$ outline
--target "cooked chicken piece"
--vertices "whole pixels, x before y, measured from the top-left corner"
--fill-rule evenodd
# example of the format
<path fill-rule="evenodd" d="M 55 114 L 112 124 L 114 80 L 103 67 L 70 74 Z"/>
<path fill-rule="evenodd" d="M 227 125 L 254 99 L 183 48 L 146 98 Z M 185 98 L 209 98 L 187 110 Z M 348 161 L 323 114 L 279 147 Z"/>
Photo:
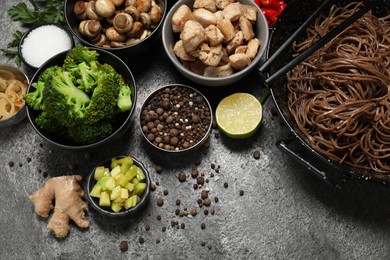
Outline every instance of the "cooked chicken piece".
<path fill-rule="evenodd" d="M 241 15 L 241 10 L 240 5 L 242 5 L 238 2 L 234 3 L 231 3 L 226 6 L 222 11 L 225 18 L 228 19 L 233 22 L 239 19 Z"/>
<path fill-rule="evenodd" d="M 193 19 L 198 22 L 205 28 L 210 25 L 216 25 L 217 23 L 217 18 L 214 13 L 210 12 L 210 11 L 203 8 L 201 8 L 193 11 Z"/>
<path fill-rule="evenodd" d="M 223 42 L 224 38 L 224 36 L 220 30 L 214 25 L 211 25 L 206 28 L 205 27 L 205 32 L 206 38 L 210 45 L 213 46 L 217 45 Z"/>
<path fill-rule="evenodd" d="M 180 35 L 180 39 L 182 39 L 185 52 L 191 52 L 197 49 L 197 48 L 205 39 L 205 31 L 203 27 L 199 22 L 192 20 L 188 20 L 184 25 L 183 31 L 182 31 Z"/>
<path fill-rule="evenodd" d="M 214 13 L 217 11 L 217 7 L 215 1 L 216 0 L 195 0 L 193 7 L 197 9 L 202 8 L 206 9 Z"/>
<path fill-rule="evenodd" d="M 222 57 L 219 65 L 221 66 L 222 65 L 228 64 L 230 62 L 229 58 L 229 54 L 227 52 L 226 48 L 223 48 L 223 55 Z"/>
<path fill-rule="evenodd" d="M 173 50 L 176 56 L 182 61 L 194 61 L 195 59 L 196 58 L 190 55 L 186 52 L 185 51 L 183 46 L 183 42 L 184 41 L 180 40 L 175 43 Z"/>
<path fill-rule="evenodd" d="M 184 67 L 185 67 L 191 71 L 199 75 L 203 75 L 206 66 L 199 60 L 194 60 L 196 61 L 187 61 L 183 62 Z"/>
<path fill-rule="evenodd" d="M 229 19 L 225 19 L 218 21 L 217 26 L 220 31 L 221 31 L 224 36 L 225 39 L 223 40 L 226 42 L 231 40 L 235 35 L 235 30 L 233 25 Z"/>
<path fill-rule="evenodd" d="M 214 67 L 215 66 L 209 66 L 204 69 L 204 71 L 203 75 L 209 77 L 223 77 L 231 75 L 235 72 L 234 71 L 229 62 L 226 65 Z"/>
<path fill-rule="evenodd" d="M 183 30 L 184 26 L 185 23 L 192 18 L 192 12 L 190 8 L 186 5 L 184 5 L 184 4 L 180 6 L 173 15 L 172 18 L 172 28 L 174 32 L 180 32 Z"/>
<path fill-rule="evenodd" d="M 220 10 L 214 13 L 217 19 L 217 21 L 219 21 L 224 19 L 223 12 Z"/>
<path fill-rule="evenodd" d="M 248 41 L 251 39 L 253 39 L 255 36 L 252 25 L 247 18 L 246 18 L 242 16 L 239 19 L 239 24 L 240 28 L 243 33 L 245 40 Z"/>
<path fill-rule="evenodd" d="M 238 46 L 235 50 L 235 54 L 241 53 L 245 54 L 247 52 L 248 48 L 248 46 L 246 45 L 240 45 L 242 46 Z"/>
<path fill-rule="evenodd" d="M 252 61 L 255 58 L 258 52 L 258 50 L 260 46 L 260 41 L 256 38 L 249 40 L 247 47 L 248 45 L 246 53 L 250 58 Z"/>
<path fill-rule="evenodd" d="M 226 49 L 228 53 L 233 53 L 237 47 L 238 47 L 243 44 L 244 40 L 244 36 L 242 31 L 238 31 L 233 39 L 228 42 L 226 46 Z"/>
<path fill-rule="evenodd" d="M 241 12 L 242 16 L 243 16 L 248 19 L 251 23 L 254 23 L 257 19 L 257 11 L 258 11 L 256 7 L 250 5 L 242 4 L 241 5 Z"/>
<path fill-rule="evenodd" d="M 202 43 L 200 47 L 200 53 L 199 60 L 203 62 L 205 65 L 212 66 L 216 66 L 220 63 L 221 57 L 222 59 L 223 54 L 222 50 L 223 48 L 221 44 L 217 46 L 208 46 L 207 44 L 203 43 Z"/>
<path fill-rule="evenodd" d="M 234 54 L 229 56 L 231 66 L 235 69 L 237 70 L 241 70 L 248 66 L 251 62 L 251 61 L 250 57 L 246 54 L 242 54 L 240 53 L 238 54 Z"/>
<path fill-rule="evenodd" d="M 236 1 L 234 0 L 215 0 L 217 8 L 222 10 L 223 9 L 228 5 L 228 4 L 233 3 Z"/>

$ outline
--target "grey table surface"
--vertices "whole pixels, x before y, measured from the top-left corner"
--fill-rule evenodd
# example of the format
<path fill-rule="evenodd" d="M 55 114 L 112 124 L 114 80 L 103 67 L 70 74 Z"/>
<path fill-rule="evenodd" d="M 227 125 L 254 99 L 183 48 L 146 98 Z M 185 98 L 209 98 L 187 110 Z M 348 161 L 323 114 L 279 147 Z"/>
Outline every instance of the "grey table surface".
<path fill-rule="evenodd" d="M 144 144 L 139 127 L 139 121 L 136 115 L 129 131 L 118 141 L 108 146 L 88 152 L 93 158 L 85 158 L 86 152 L 72 152 L 53 147 L 40 138 L 30 125 L 27 118 L 17 125 L 0 130 L 0 259 L 390 259 L 390 191 L 388 186 L 354 179 L 348 180 L 340 190 L 330 186 L 278 149 L 275 142 L 289 136 L 289 131 L 278 116 L 271 112 L 274 105 L 270 98 L 264 105 L 264 120 L 261 128 L 253 137 L 243 140 L 231 140 L 215 129 L 210 136 L 210 146 L 207 153 L 198 152 L 179 160 L 153 154 Z M 57 239 L 46 228 L 48 220 L 36 216 L 27 196 L 43 185 L 46 179 L 55 176 L 75 174 L 87 175 L 100 160 L 118 154 L 130 154 L 142 160 L 151 173 L 153 182 L 158 184 L 144 212 L 139 216 L 121 221 L 103 218 L 91 209 L 86 210 L 91 224 L 88 230 L 79 229 L 72 222 L 69 235 L 64 239 Z M 148 94 L 165 84 L 180 83 L 196 87 L 208 96 L 214 107 L 222 97 L 235 92 L 250 92 L 259 97 L 263 91 L 255 71 L 246 79 L 231 86 L 209 89 L 193 84 L 180 75 L 169 61 L 159 41 L 142 60 L 125 59 L 133 72 L 138 89 L 137 113 Z M 212 202 L 209 212 L 214 209 L 215 215 L 204 213 L 205 207 L 199 208 L 196 201 L 200 196 L 200 189 L 194 190 L 192 186 L 195 182 L 190 176 L 191 168 L 196 168 L 210 180 L 202 189 L 208 189 L 211 198 L 219 197 L 219 203 Z M 14 30 L 22 29 L 20 24 L 11 21 L 6 11 L 12 5 L 20 1 L 3 1 L 0 11 L 0 34 L 2 38 L 0 48 L 6 48 Z M 177 208 L 198 208 L 198 214 L 194 217 L 174 215 Z M 176 177 L 181 170 L 189 176 L 186 182 L 180 183 Z M 119 248 L 120 241 L 128 241 L 129 251 L 121 252 Z M 15 65 L 13 61 L 0 54 L 0 63 Z M 185 229 L 170 226 L 172 220 L 185 224 Z M 161 207 L 157 206 L 155 199 L 161 195 L 166 203 Z M 221 165 L 218 174 L 211 168 L 212 164 Z M 260 160 L 253 157 L 254 151 L 261 151 Z M 164 168 L 160 174 L 155 171 L 156 164 Z M 34 73 L 23 66 L 23 70 L 31 77 Z M 181 200 L 181 206 L 174 204 L 177 199 Z M 145 225 L 150 225 L 150 230 L 145 230 Z M 239 191 L 244 190 L 244 195 L 240 196 Z M 225 182 L 229 184 L 228 188 L 223 187 Z M 202 222 L 207 226 L 201 230 Z M 200 158 L 200 165 L 194 164 Z M 144 243 L 138 241 L 142 236 Z M 12 161 L 14 166 L 8 164 Z"/>

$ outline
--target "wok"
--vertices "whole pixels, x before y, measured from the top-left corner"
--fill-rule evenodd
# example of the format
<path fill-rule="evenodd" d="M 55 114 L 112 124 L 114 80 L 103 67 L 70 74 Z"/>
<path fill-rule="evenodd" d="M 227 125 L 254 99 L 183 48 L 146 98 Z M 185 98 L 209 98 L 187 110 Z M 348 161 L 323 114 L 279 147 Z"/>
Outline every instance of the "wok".
<path fill-rule="evenodd" d="M 332 184 L 337 184 L 341 180 L 351 177 L 355 177 L 371 181 L 387 183 L 390 181 L 390 174 L 380 174 L 361 170 L 349 166 L 345 166 L 332 161 L 328 158 L 312 149 L 307 141 L 297 126 L 294 119 L 289 110 L 287 103 L 287 97 L 288 93 L 286 76 L 282 75 L 272 81 L 269 85 L 272 98 L 278 112 L 289 129 L 291 133 L 291 137 L 276 142 L 279 148 L 298 161 L 315 174 Z M 268 58 L 272 56 L 278 49 L 298 28 L 321 4 L 324 0 L 313 0 L 309 1 L 299 0 L 290 0 L 286 8 L 279 18 L 272 31 L 267 53 Z M 288 46 L 270 66 L 268 71 L 268 75 L 272 75 L 287 63 L 292 60 L 292 49 Z M 389 14 L 390 6 L 390 1 L 383 0 L 379 3 L 378 8 L 373 9 L 373 13 L 378 16 L 385 16 Z M 353 1 L 341 0 L 335 0 L 334 3 L 340 5 L 345 5 Z M 303 32 L 296 37 L 298 41 L 303 40 L 306 34 Z M 302 145 L 293 147 L 292 142 L 296 142 Z"/>

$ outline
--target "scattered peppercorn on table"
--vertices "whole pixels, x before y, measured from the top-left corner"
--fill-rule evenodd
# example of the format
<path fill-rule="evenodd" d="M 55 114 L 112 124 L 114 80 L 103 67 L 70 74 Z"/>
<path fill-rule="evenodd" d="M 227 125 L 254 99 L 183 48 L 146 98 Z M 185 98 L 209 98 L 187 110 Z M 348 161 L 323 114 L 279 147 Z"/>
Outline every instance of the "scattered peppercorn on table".
<path fill-rule="evenodd" d="M 1 222 L 0 259 L 79 259 L 81 255 L 85 259 L 324 259 L 384 259 L 389 257 L 390 231 L 390 192 L 387 186 L 351 179 L 340 189 L 329 186 L 279 150 L 275 144 L 279 140 L 288 137 L 290 133 L 283 125 L 273 106 L 272 99 L 263 104 L 263 120 L 260 129 L 251 137 L 244 139 L 230 139 L 214 125 L 209 138 L 200 149 L 184 156 L 160 153 L 150 147 L 142 137 L 140 119 L 136 116 L 130 128 L 121 139 L 109 145 L 82 152 L 73 152 L 50 146 L 31 127 L 27 119 L 12 127 L 1 129 L 0 214 Z M 34 207 L 28 197 L 41 187 L 49 178 L 66 175 L 81 175 L 81 188 L 86 189 L 86 177 L 97 163 L 119 154 L 128 154 L 141 160 L 150 173 L 152 179 L 150 200 L 143 211 L 135 217 L 120 219 L 106 218 L 89 207 L 85 210 L 86 218 L 90 223 L 88 229 L 78 228 L 74 222 L 69 221 L 70 231 L 66 238 L 58 239 L 47 229 L 48 219 L 37 217 L 34 212 Z M 237 92 L 248 92 L 259 98 L 263 90 L 255 70 L 248 78 L 233 85 L 216 88 L 209 88 L 189 82 L 174 68 L 164 53 L 161 42 L 157 42 L 154 47 L 140 59 L 124 59 L 134 74 L 138 89 L 137 112 L 148 96 L 163 85 L 175 83 L 189 85 L 201 91 L 209 100 L 215 113 L 216 106 L 224 97 Z M 5 2 L 0 14 L 2 42 L 1 49 L 6 49 L 14 31 L 23 29 L 19 23 L 11 23 L 6 10 L 19 1 Z M 1 52 L 0 63 L 15 64 Z M 23 70 L 31 77 L 35 72 L 23 66 Z M 171 6 L 175 1 L 168 1 Z"/>

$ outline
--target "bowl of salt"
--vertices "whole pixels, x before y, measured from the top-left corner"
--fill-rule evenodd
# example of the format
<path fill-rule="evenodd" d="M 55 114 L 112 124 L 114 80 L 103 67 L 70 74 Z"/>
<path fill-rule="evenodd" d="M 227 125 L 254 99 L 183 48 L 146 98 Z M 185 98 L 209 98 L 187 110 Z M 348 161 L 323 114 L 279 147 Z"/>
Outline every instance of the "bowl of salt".
<path fill-rule="evenodd" d="M 72 36 L 69 31 L 60 25 L 56 24 L 44 24 L 33 27 L 26 31 L 21 40 L 18 47 L 19 55 L 22 61 L 27 67 L 31 69 L 36 70 L 48 60 L 55 55 L 64 51 L 69 50 L 74 46 L 74 40 Z"/>

